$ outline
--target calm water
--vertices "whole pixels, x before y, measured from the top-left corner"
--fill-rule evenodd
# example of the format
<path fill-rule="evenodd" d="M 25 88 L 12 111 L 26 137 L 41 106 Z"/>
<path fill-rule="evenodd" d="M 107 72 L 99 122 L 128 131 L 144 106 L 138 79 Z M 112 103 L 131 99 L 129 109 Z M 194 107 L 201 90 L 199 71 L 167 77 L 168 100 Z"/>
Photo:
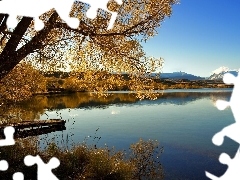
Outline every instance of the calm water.
<path fill-rule="evenodd" d="M 166 179 L 207 179 L 205 176 L 205 170 L 218 176 L 224 173 L 227 167 L 218 162 L 219 155 L 224 151 L 233 157 L 239 145 L 229 139 L 225 140 L 223 146 L 219 147 L 212 144 L 211 140 L 213 135 L 226 126 L 234 122 L 234 119 L 230 108 L 220 111 L 214 106 L 217 99 L 221 99 L 228 100 L 231 95 L 231 89 L 203 89 L 201 90 L 172 90 L 164 91 L 156 101 L 144 100 L 140 101 L 136 99 L 134 95 L 126 93 L 119 93 L 115 92 L 105 98 L 99 98 L 82 93 L 78 93 L 69 95 L 47 96 L 39 96 L 17 108 L 22 108 L 21 112 L 22 118 L 42 119 L 57 118 L 67 119 L 66 130 L 62 132 L 57 132 L 50 134 L 40 136 L 49 139 L 54 137 L 57 142 L 63 139 L 65 140 L 60 143 L 70 146 L 72 142 L 77 143 L 81 143 L 89 136 L 87 143 L 96 143 L 100 147 L 106 144 L 119 150 L 129 148 L 130 144 L 137 142 L 140 138 L 158 140 L 164 148 L 164 152 L 161 156 L 161 161 L 166 174 Z M 100 142 L 93 138 L 94 136 L 101 137 Z"/>

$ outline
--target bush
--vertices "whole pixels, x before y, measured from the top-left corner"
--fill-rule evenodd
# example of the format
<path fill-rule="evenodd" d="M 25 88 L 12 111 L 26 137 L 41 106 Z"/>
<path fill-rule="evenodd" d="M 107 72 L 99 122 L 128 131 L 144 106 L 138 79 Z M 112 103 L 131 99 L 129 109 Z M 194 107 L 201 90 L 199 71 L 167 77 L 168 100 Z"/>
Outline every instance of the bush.
<path fill-rule="evenodd" d="M 156 161 L 156 154 L 162 153 L 162 148 L 159 148 L 157 141 L 143 141 L 141 138 L 139 142 L 132 144 L 127 159 L 125 151 L 115 151 L 114 148 L 110 149 L 108 147 L 102 148 L 96 148 L 96 146 L 88 146 L 85 144 L 81 144 L 74 147 L 69 150 L 59 149 L 55 143 L 50 143 L 46 149 L 40 150 L 37 145 L 37 139 L 28 139 L 18 141 L 14 146 L 0 147 L 0 159 L 6 159 L 9 163 L 9 170 L 0 172 L 0 179 L 3 180 L 12 179 L 12 175 L 16 172 L 22 172 L 26 179 L 36 179 L 37 170 L 37 166 L 30 167 L 24 166 L 23 160 L 26 155 L 40 155 L 40 156 L 46 164 L 52 157 L 56 157 L 61 161 L 60 166 L 53 170 L 53 173 L 61 180 L 97 179 L 106 180 L 120 180 L 152 178 L 152 179 L 163 178 L 163 171 L 160 162 Z"/>
<path fill-rule="evenodd" d="M 22 63 L 18 64 L 9 74 L 0 81 L 0 100 L 15 101 L 20 101 L 28 98 L 33 95 L 33 93 L 46 91 L 46 82 L 45 77 L 41 74 L 39 70 L 36 69 L 28 63 L 22 62 Z"/>
<path fill-rule="evenodd" d="M 131 145 L 130 150 L 131 148 L 130 161 L 134 164 L 136 168 L 134 173 L 134 177 L 138 179 L 162 179 L 164 178 L 163 169 L 159 159 L 160 154 L 163 152 L 163 148 L 159 147 L 159 143 L 156 141 L 151 140 L 145 141 L 141 139 L 136 143 Z"/>

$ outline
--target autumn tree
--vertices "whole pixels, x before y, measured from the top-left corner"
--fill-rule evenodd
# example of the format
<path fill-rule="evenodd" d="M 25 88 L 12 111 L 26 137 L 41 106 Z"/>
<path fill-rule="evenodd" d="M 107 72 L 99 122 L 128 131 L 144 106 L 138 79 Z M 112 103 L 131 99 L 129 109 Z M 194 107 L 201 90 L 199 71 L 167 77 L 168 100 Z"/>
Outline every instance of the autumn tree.
<path fill-rule="evenodd" d="M 25 62 L 21 62 L 12 69 L 5 77 L 1 79 L 0 88 L 0 102 L 4 100 L 7 101 L 20 101 L 26 99 L 30 97 L 35 93 L 44 92 L 46 91 L 46 78 L 41 74 L 39 70 L 35 69 L 31 64 Z"/>
<path fill-rule="evenodd" d="M 19 17 L 19 24 L 13 29 L 8 29 L 6 25 L 8 14 L 0 14 L 0 40 L 1 44 L 0 57 L 0 79 L 7 75 L 21 60 L 26 59 L 38 63 L 43 61 L 47 64 L 52 63 L 53 66 L 55 61 L 64 61 L 68 60 L 72 57 L 77 63 L 79 53 L 84 53 L 84 48 L 89 45 L 90 51 L 89 55 L 93 55 L 90 61 L 97 66 L 103 67 L 116 66 L 123 68 L 127 67 L 129 71 L 143 68 L 147 59 L 143 50 L 140 44 L 141 41 L 147 40 L 157 34 L 157 29 L 166 16 L 170 16 L 172 11 L 172 5 L 177 4 L 176 0 L 140 0 L 136 1 L 128 0 L 124 0 L 120 7 L 114 0 L 108 3 L 108 9 L 118 12 L 118 16 L 113 28 L 107 31 L 107 24 L 111 15 L 99 9 L 97 18 L 92 20 L 87 18 L 85 14 L 90 5 L 77 1 L 73 4 L 70 16 L 78 18 L 80 22 L 78 29 L 72 29 L 60 19 L 56 11 L 52 10 L 43 14 L 40 18 L 44 21 L 45 25 L 44 29 L 38 32 L 34 30 L 34 22 L 32 18 L 28 17 Z M 71 61 L 68 63 L 75 63 Z"/>

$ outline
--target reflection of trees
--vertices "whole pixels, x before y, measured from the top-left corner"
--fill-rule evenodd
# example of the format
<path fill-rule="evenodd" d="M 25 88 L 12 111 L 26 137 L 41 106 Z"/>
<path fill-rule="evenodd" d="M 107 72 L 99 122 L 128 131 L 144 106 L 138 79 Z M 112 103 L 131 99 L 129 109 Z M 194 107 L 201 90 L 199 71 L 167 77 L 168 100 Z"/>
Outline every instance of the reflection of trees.
<path fill-rule="evenodd" d="M 174 92 L 168 93 L 168 92 L 161 94 L 157 100 L 153 101 L 147 101 L 145 100 L 143 101 L 147 103 L 145 104 L 171 104 L 180 105 L 184 105 L 197 100 L 206 98 L 215 99 L 227 99 L 231 96 L 231 92 L 227 92 L 221 91 L 223 92 Z"/>
<path fill-rule="evenodd" d="M 45 111 L 45 107 L 47 107 L 47 102 L 45 97 L 36 97 L 32 99 L 30 100 L 32 101 L 22 102 L 23 103 L 8 104 L 0 106 L 0 122 L 2 123 L 11 122 L 27 121 L 32 120 L 39 119 L 42 113 L 43 114 Z"/>
<path fill-rule="evenodd" d="M 48 101 L 48 109 L 53 109 L 74 108 L 104 108 L 111 105 L 115 104 L 120 106 L 128 104 L 128 105 L 132 104 L 133 105 L 137 103 L 152 104 L 170 104 L 183 105 L 196 100 L 205 98 L 226 99 L 231 96 L 231 92 L 170 92 L 172 93 L 165 92 L 167 93 L 158 94 L 158 99 L 153 101 L 148 99 L 140 101 L 134 94 L 124 93 L 115 93 L 109 94 L 105 96 L 99 96 L 87 93 L 75 93 L 68 95 L 63 95 L 51 96 L 47 97 Z"/>
<path fill-rule="evenodd" d="M 113 94 L 109 94 L 105 96 L 102 95 L 98 96 L 97 94 L 83 93 L 72 93 L 74 94 L 65 95 L 49 96 L 47 97 L 48 101 L 48 108 L 50 109 L 54 109 L 73 108 L 79 108 L 83 107 L 87 108 L 94 107 L 103 107 L 111 104 L 132 103 L 136 102 L 137 100 L 136 96 L 134 94 L 120 93 Z"/>
<path fill-rule="evenodd" d="M 105 96 L 99 96 L 96 94 L 84 93 L 60 94 L 56 95 L 40 96 L 36 96 L 24 102 L 19 103 L 5 106 L 4 105 L 0 106 L 0 118 L 1 122 L 14 122 L 19 121 L 39 119 L 46 109 L 51 110 L 57 109 L 74 108 L 105 108 L 109 106 L 114 104 L 120 106 L 133 104 L 131 105 L 146 104 L 167 104 L 184 105 L 191 102 L 201 99 L 205 98 L 209 98 L 213 100 L 221 99 L 226 100 L 231 96 L 231 92 L 225 92 L 223 91 L 221 92 L 166 92 L 158 95 L 158 99 L 153 101 L 151 100 L 140 100 L 136 98 L 136 95 L 127 93 L 115 93 L 109 94 Z"/>
<path fill-rule="evenodd" d="M 4 105 L 0 106 L 0 119 L 1 123 L 12 122 L 20 122 L 25 120 L 27 121 L 32 120 L 39 119 L 41 115 L 45 112 L 46 109 L 54 109 L 75 108 L 79 108 L 84 107 L 88 108 L 93 107 L 103 107 L 111 104 L 126 103 L 132 103 L 137 101 L 136 95 L 130 94 L 115 94 L 103 96 L 98 96 L 97 94 L 81 93 L 71 93 L 73 94 L 60 95 L 38 96 L 33 97 L 26 101 L 20 103 Z"/>

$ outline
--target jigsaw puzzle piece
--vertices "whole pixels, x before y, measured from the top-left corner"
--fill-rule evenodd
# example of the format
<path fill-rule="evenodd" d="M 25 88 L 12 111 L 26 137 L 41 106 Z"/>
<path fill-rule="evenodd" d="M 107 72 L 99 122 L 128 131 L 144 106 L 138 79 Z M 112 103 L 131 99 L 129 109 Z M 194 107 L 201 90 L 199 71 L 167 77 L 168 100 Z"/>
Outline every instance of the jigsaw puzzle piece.
<path fill-rule="evenodd" d="M 13 29 L 17 26 L 18 22 L 17 20 L 17 16 L 15 15 L 10 15 L 7 20 L 6 23 L 7 27 Z"/>
<path fill-rule="evenodd" d="M 108 30 L 112 28 L 114 24 L 117 17 L 117 13 L 116 12 L 112 12 L 112 15 L 107 29 Z"/>
<path fill-rule="evenodd" d="M 44 28 L 44 24 L 42 20 L 39 19 L 39 17 L 35 17 L 34 22 L 34 27 L 36 31 L 39 31 L 43 29 Z"/>
<path fill-rule="evenodd" d="M 25 165 L 30 166 L 37 164 L 38 168 L 38 172 L 37 174 L 38 180 L 44 180 L 48 179 L 53 180 L 58 180 L 58 178 L 52 173 L 52 169 L 56 168 L 60 165 L 60 161 L 56 158 L 55 157 L 51 158 L 49 162 L 46 165 L 39 156 L 33 156 L 29 155 L 25 157 L 24 160 Z"/>
<path fill-rule="evenodd" d="M 226 84 L 235 84 L 237 78 L 232 74 L 231 73 L 227 73 L 225 74 L 224 74 L 223 78 L 223 82 Z"/>
<path fill-rule="evenodd" d="M 13 180 L 24 180 L 24 176 L 23 173 L 19 172 L 17 172 L 13 174 Z"/>
<path fill-rule="evenodd" d="M 117 17 L 117 13 L 109 10 L 107 7 L 108 1 L 110 0 L 97 0 L 99 1 L 93 0 L 78 0 L 81 2 L 89 4 L 90 6 L 89 10 L 86 12 L 86 16 L 91 19 L 92 19 L 96 18 L 98 9 L 101 9 L 111 14 L 111 18 L 107 28 L 108 30 L 114 27 L 113 26 L 113 25 Z M 120 5 L 122 5 L 122 0 L 114 0 Z"/>
<path fill-rule="evenodd" d="M 234 158 L 232 160 L 229 155 L 225 153 L 222 153 L 219 157 L 219 162 L 223 164 L 228 165 L 228 169 L 227 170 L 221 177 L 217 177 L 206 171 L 205 172 L 206 176 L 211 179 L 214 180 L 239 180 L 240 178 L 239 168 L 240 166 L 240 148 L 239 148 Z"/>
<path fill-rule="evenodd" d="M 79 21 L 77 18 L 73 18 L 69 16 L 72 6 L 74 2 L 73 0 L 4 0 L 0 1 L 0 13 L 10 14 L 7 20 L 7 24 L 8 28 L 14 28 L 16 27 L 18 23 L 17 16 L 21 16 L 30 17 L 34 18 L 35 23 L 34 24 L 35 30 L 39 31 L 43 29 L 44 25 L 43 21 L 39 19 L 40 16 L 45 13 L 51 10 L 51 9 L 55 9 L 61 18 L 63 20 L 72 28 L 77 28 L 79 25 Z M 25 4 L 25 6 L 22 6 L 22 4 Z"/>
<path fill-rule="evenodd" d="M 12 1 L 10 0 L 9 1 L 3 0 L 1 1 L 0 2 L 0 13 L 7 14 L 9 14 L 9 16 L 6 22 L 6 24 L 8 27 L 9 28 L 15 28 L 18 22 L 17 19 L 17 14 L 13 13 L 16 12 L 16 7 L 14 6 L 13 5 L 11 9 L 10 4 L 15 2 Z"/>
<path fill-rule="evenodd" d="M 220 179 L 220 178 L 206 171 L 205 172 L 206 177 L 210 178 L 212 180 L 216 180 Z"/>
<path fill-rule="evenodd" d="M 216 103 L 216 105 L 219 110 L 223 110 L 227 108 L 230 104 L 229 102 L 222 100 L 217 100 Z"/>
<path fill-rule="evenodd" d="M 78 18 L 70 17 L 69 15 L 71 11 L 74 1 L 72 0 L 2 0 L 0 3 L 0 13 L 9 14 L 9 16 L 7 20 L 7 24 L 8 28 L 15 28 L 18 23 L 17 16 L 21 16 L 32 17 L 35 21 L 34 26 L 37 31 L 41 30 L 45 27 L 43 21 L 39 19 L 39 16 L 52 9 L 55 9 L 62 20 L 66 22 L 70 27 L 75 29 L 79 27 L 79 22 L 80 22 Z M 96 18 L 98 9 L 101 9 L 111 14 L 111 18 L 107 29 L 111 29 L 117 17 L 117 13 L 109 10 L 107 6 L 109 0 L 78 0 L 85 3 L 90 4 L 90 7 L 86 14 L 88 18 L 92 19 Z M 120 5 L 122 5 L 122 0 L 114 0 Z M 23 3 L 27 6 L 22 6 Z"/>
<path fill-rule="evenodd" d="M 229 84 L 234 84 L 234 89 L 232 93 L 232 95 L 229 102 L 224 101 L 220 100 L 217 101 L 217 105 L 218 109 L 222 110 L 226 108 L 228 106 L 230 106 L 234 117 L 236 122 L 224 128 L 213 136 L 212 141 L 215 145 L 219 146 L 223 144 L 224 138 L 225 136 L 228 137 L 233 140 L 239 144 L 240 144 L 240 113 L 239 109 L 240 103 L 240 98 L 239 94 L 240 90 L 240 74 L 236 77 L 230 73 L 226 73 L 223 78 L 224 83 Z M 217 177 L 209 172 L 205 171 L 206 176 L 211 179 L 214 180 L 239 180 L 240 178 L 239 168 L 240 166 L 240 148 L 238 148 L 237 152 L 234 158 L 231 159 L 229 155 L 225 153 L 222 153 L 219 157 L 219 162 L 223 164 L 228 165 L 228 169 L 227 170 L 221 177 Z"/>
<path fill-rule="evenodd" d="M 240 123 L 240 113 L 239 109 L 240 103 L 240 98 L 239 94 L 240 90 L 240 75 L 239 73 L 237 77 L 236 78 L 233 74 L 227 73 L 226 73 L 223 78 L 223 81 L 227 84 L 232 84 L 234 85 L 234 89 L 232 93 L 232 95 L 229 102 L 231 107 L 231 109 L 233 113 L 233 115 L 235 119 L 235 121 Z"/>
<path fill-rule="evenodd" d="M 98 8 L 92 7 L 86 12 L 86 16 L 91 19 L 93 19 L 97 17 L 97 14 Z"/>
<path fill-rule="evenodd" d="M 11 126 L 7 126 L 9 127 L 5 127 L 4 130 L 5 139 L 1 140 L 0 141 L 0 146 L 8 146 L 13 145 L 15 144 L 14 135 L 15 129 Z"/>
<path fill-rule="evenodd" d="M 219 132 L 214 135 L 212 139 L 213 144 L 214 144 L 218 146 L 222 145 L 224 140 L 225 135 L 227 137 L 228 137 L 233 140 L 239 144 L 240 144 L 240 123 L 234 123 L 224 128 Z"/>
<path fill-rule="evenodd" d="M 78 28 L 79 26 L 80 20 L 78 18 L 70 17 L 70 13 L 74 2 L 73 0 L 53 0 L 57 3 L 54 4 L 55 9 L 62 20 L 64 20 L 68 25 L 70 27 L 74 29 Z"/>
<path fill-rule="evenodd" d="M 44 25 L 43 21 L 39 19 L 39 16 L 52 8 L 48 8 L 52 5 L 50 0 L 49 5 L 47 0 L 38 1 L 40 0 L 6 0 L 8 1 L 4 0 L 1 1 L 0 2 L 0 6 L 3 8 L 0 8 L 0 13 L 4 13 L 9 14 L 9 16 L 6 23 L 8 27 L 14 29 L 17 25 L 18 23 L 17 16 L 23 16 L 30 17 L 34 18 L 35 22 L 35 24 L 34 25 L 36 30 L 41 30 L 44 26 Z M 26 6 L 21 6 L 24 4 L 26 4 Z M 24 8 L 20 8 L 22 7 L 26 7 Z M 31 7 L 30 8 L 26 8 L 27 7 Z"/>
<path fill-rule="evenodd" d="M 0 171 L 6 171 L 8 169 L 8 165 L 9 166 L 7 161 L 5 160 L 0 160 Z"/>

